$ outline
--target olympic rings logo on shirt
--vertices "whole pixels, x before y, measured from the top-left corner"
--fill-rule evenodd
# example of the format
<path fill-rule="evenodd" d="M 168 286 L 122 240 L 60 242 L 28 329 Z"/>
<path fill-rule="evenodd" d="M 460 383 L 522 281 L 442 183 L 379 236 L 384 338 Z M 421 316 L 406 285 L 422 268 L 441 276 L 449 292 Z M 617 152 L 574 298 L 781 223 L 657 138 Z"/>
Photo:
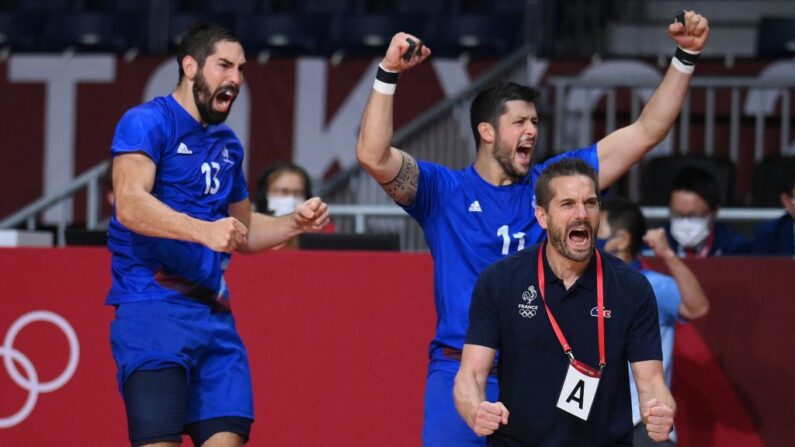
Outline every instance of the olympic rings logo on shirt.
<path fill-rule="evenodd" d="M 20 410 L 8 417 L 0 417 L 0 429 L 13 427 L 26 419 L 32 413 L 38 398 L 39 394 L 51 392 L 60 388 L 70 380 L 76 369 L 79 361 L 79 343 L 76 333 L 70 324 L 61 316 L 51 311 L 37 310 L 23 315 L 12 324 L 5 336 L 3 344 L 0 348 L 0 354 L 8 374 L 17 385 L 28 391 L 28 397 Z M 29 324 L 37 321 L 43 321 L 51 323 L 58 327 L 66 336 L 69 346 L 69 360 L 64 370 L 55 379 L 45 382 L 40 382 L 37 372 L 30 359 L 21 352 L 14 348 L 13 344 L 20 331 Z M 23 376 L 18 370 L 15 362 L 21 366 L 27 377 Z"/>

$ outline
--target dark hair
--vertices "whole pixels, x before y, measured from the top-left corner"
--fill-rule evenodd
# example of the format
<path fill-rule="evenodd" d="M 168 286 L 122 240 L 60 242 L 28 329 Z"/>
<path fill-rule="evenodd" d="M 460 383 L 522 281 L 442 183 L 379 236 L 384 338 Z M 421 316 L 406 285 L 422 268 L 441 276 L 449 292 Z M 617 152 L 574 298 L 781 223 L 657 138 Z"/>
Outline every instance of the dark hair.
<path fill-rule="evenodd" d="M 177 53 L 177 59 L 179 71 L 179 83 L 183 79 L 184 75 L 182 64 L 183 59 L 187 56 L 191 56 L 197 61 L 199 68 L 203 67 L 206 58 L 215 52 L 215 46 L 218 42 L 227 41 L 239 43 L 239 40 L 227 29 L 219 25 L 210 23 L 198 23 L 193 25 L 185 32 L 180 41 Z"/>
<path fill-rule="evenodd" d="M 538 96 L 538 91 L 533 88 L 510 82 L 501 82 L 479 93 L 472 102 L 470 109 L 470 114 L 471 126 L 476 145 L 476 151 L 480 144 L 480 136 L 478 130 L 478 125 L 482 122 L 486 122 L 497 128 L 499 117 L 505 113 L 505 104 L 507 101 L 518 100 L 534 103 Z"/>
<path fill-rule="evenodd" d="M 551 180 L 558 177 L 582 175 L 590 178 L 593 182 L 597 197 L 599 197 L 599 186 L 598 177 L 595 170 L 582 159 L 570 157 L 566 157 L 545 167 L 537 181 L 535 187 L 535 194 L 536 206 L 540 206 L 548 211 L 549 204 L 554 196 L 554 191 L 551 190 L 550 185 Z"/>
<path fill-rule="evenodd" d="M 270 185 L 278 175 L 287 172 L 292 172 L 301 176 L 304 182 L 305 188 L 305 199 L 309 199 L 312 195 L 311 184 L 311 180 L 307 172 L 301 167 L 291 162 L 277 162 L 266 167 L 260 175 L 256 184 L 255 199 L 256 210 L 260 213 L 269 214 L 268 209 L 267 191 Z"/>
<path fill-rule="evenodd" d="M 643 246 L 643 238 L 647 229 L 645 218 L 639 206 L 632 202 L 626 199 L 617 197 L 608 199 L 602 202 L 601 210 L 607 213 L 606 219 L 611 228 L 614 233 L 620 230 L 628 232 L 630 236 L 630 250 L 633 256 L 637 256 L 640 252 Z"/>
<path fill-rule="evenodd" d="M 717 182 L 714 176 L 707 171 L 696 167 L 684 167 L 677 173 L 672 182 L 671 193 L 678 191 L 686 191 L 694 193 L 704 200 L 712 211 L 716 210 L 720 204 L 720 194 Z"/>

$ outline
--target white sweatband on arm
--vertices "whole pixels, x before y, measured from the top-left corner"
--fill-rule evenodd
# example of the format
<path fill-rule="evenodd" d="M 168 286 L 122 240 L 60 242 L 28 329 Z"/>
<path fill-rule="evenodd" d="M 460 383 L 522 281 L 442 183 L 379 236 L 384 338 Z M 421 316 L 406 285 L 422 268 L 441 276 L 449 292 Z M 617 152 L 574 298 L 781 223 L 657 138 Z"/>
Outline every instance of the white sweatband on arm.
<path fill-rule="evenodd" d="M 377 92 L 388 95 L 394 95 L 396 88 L 399 72 L 390 71 L 386 69 L 379 63 L 376 78 L 374 81 L 373 88 Z"/>

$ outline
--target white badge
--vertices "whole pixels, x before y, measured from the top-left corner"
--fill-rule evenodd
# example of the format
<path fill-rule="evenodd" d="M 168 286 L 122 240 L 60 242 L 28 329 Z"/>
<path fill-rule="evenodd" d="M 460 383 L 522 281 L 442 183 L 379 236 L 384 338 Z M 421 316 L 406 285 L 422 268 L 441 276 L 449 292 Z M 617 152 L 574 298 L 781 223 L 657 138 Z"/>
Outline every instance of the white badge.
<path fill-rule="evenodd" d="M 593 403 L 600 379 L 600 372 L 582 363 L 577 362 L 579 368 L 570 363 L 564 383 L 557 403 L 557 407 L 567 412 L 584 420 L 587 420 Z"/>

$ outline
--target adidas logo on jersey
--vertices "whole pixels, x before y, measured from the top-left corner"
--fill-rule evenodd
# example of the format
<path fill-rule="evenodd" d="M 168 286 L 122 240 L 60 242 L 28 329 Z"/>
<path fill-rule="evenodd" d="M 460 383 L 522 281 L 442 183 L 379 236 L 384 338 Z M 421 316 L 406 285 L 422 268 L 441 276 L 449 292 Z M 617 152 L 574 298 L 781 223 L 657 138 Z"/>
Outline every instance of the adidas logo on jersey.
<path fill-rule="evenodd" d="M 180 143 L 178 147 L 177 152 L 179 154 L 193 154 L 193 153 L 184 143 Z"/>
<path fill-rule="evenodd" d="M 469 212 L 475 212 L 482 213 L 482 210 L 478 200 L 475 200 L 475 201 L 471 203 L 468 209 Z"/>

